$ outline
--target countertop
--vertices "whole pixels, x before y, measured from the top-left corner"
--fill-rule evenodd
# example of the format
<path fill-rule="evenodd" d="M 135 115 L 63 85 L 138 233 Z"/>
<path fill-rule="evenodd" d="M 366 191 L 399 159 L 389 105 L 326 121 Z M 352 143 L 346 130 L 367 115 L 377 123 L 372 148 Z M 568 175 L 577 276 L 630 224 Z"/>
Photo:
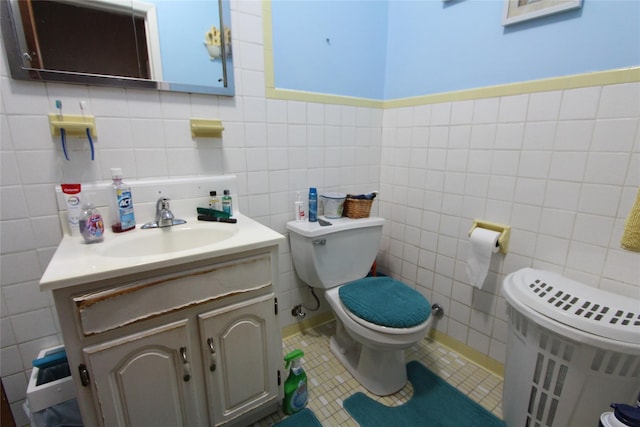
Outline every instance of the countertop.
<path fill-rule="evenodd" d="M 196 217 L 185 218 L 188 223 L 163 229 L 140 229 L 140 223 L 135 230 L 119 233 L 114 233 L 106 229 L 104 242 L 86 244 L 81 236 L 64 236 L 40 281 L 40 290 L 54 290 L 98 280 L 102 280 L 150 271 L 163 267 L 169 267 L 262 248 L 285 242 L 284 236 L 252 219 L 241 214 L 236 214 L 237 224 L 198 221 Z M 214 229 L 228 230 L 233 227 L 236 234 L 224 240 L 183 250 L 166 253 L 138 256 L 110 256 L 105 251 L 115 243 L 125 243 L 152 233 L 170 232 L 180 227 L 208 231 Z"/>

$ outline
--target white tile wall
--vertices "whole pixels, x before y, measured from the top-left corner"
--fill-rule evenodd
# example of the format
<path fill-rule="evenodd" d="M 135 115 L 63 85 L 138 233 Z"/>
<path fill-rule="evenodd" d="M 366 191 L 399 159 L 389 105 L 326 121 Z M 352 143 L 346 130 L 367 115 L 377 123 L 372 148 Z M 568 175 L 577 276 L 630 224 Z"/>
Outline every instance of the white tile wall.
<path fill-rule="evenodd" d="M 379 260 L 380 269 L 416 287 L 432 301 L 442 304 L 447 314 L 434 327 L 499 361 L 504 361 L 506 331 L 505 304 L 498 287 L 503 276 L 525 265 L 550 269 L 619 294 L 640 296 L 640 255 L 617 249 L 623 223 L 640 183 L 640 84 L 626 84 L 381 110 L 361 107 L 265 99 L 260 2 L 233 2 L 236 96 L 232 98 L 80 86 L 16 82 L 9 77 L 5 57 L 0 62 L 0 167 L 0 296 L 0 371 L 19 425 L 27 422 L 21 410 L 31 363 L 39 350 L 61 342 L 50 294 L 39 292 L 37 283 L 61 236 L 53 187 L 62 182 L 108 180 L 110 167 L 121 166 L 129 179 L 165 178 L 211 174 L 235 174 L 238 178 L 238 202 L 245 213 L 285 234 L 296 191 L 304 191 L 313 184 L 322 190 L 361 191 L 382 190 L 373 210 L 387 219 Z M 467 233 L 474 217 L 513 225 L 510 253 L 495 259 L 483 291 L 472 288 L 465 276 Z M 79 114 L 79 100 L 87 101 L 87 113 L 97 116 L 96 162 L 89 162 L 86 146 L 71 143 L 71 162 L 64 161 L 57 141 L 49 135 L 46 115 L 55 110 L 55 99 L 61 99 L 67 114 Z M 283 310 L 311 297 L 293 271 L 289 251 L 284 247 L 281 256 L 281 281 L 276 285 Z M 221 118 L 226 128 L 221 141 L 193 141 L 187 128 L 190 117 Z M 296 321 L 281 315 L 282 326 Z"/>
<path fill-rule="evenodd" d="M 557 271 L 582 282 L 626 296 L 640 297 L 640 254 L 619 250 L 619 242 L 625 220 L 640 185 L 640 83 L 548 92 L 432 105 L 430 118 L 427 114 L 419 124 L 413 120 L 413 133 L 426 136 L 413 142 L 411 161 L 397 153 L 408 124 L 425 106 L 384 110 L 382 160 L 380 213 L 391 212 L 385 234 L 386 240 L 378 266 L 414 285 L 432 301 L 442 304 L 448 316 L 436 322 L 435 328 L 500 361 L 504 361 L 507 330 L 504 299 L 500 292 L 500 284 L 505 275 L 526 266 Z M 509 254 L 495 255 L 484 288 L 480 290 L 470 287 L 465 271 L 468 235 L 474 217 L 513 226 Z M 407 213 L 410 209 L 412 219 L 411 238 L 395 231 L 408 227 Z M 414 159 L 414 154 L 426 151 L 426 161 Z M 413 246 L 418 248 L 418 258 L 407 256 Z M 409 199 L 400 204 L 396 194 L 407 194 Z M 385 172 L 399 168 L 407 171 L 402 175 Z M 416 227 L 415 215 L 423 216 Z"/>
<path fill-rule="evenodd" d="M 238 181 L 238 200 L 241 211 L 281 232 L 286 233 L 286 222 L 293 219 L 293 203 L 296 191 L 305 191 L 312 185 L 323 191 L 365 192 L 379 189 L 382 111 L 368 108 L 266 99 L 264 86 L 261 2 L 233 2 L 233 11 L 236 94 L 234 98 L 67 85 L 18 82 L 10 79 L 4 54 L 0 63 L 0 87 L 2 91 L 0 117 L 0 248 L 1 312 L 0 373 L 19 426 L 28 423 L 20 405 L 24 399 L 31 363 L 41 349 L 61 343 L 61 339 L 51 295 L 39 292 L 38 281 L 61 237 L 54 191 L 55 184 L 78 181 L 86 183 L 110 179 L 109 167 L 120 166 L 131 181 L 217 174 L 236 174 Z M 95 115 L 98 132 L 95 161 L 91 162 L 85 144 L 69 140 L 71 162 L 64 161 L 58 141 L 49 135 L 47 114 L 55 111 L 55 99 L 61 99 L 66 114 L 80 114 L 79 101 L 86 101 L 85 113 Z M 282 249 L 281 280 L 277 287 L 283 314 L 291 306 L 310 299 L 305 285 L 299 282 L 294 273 L 287 247 Z M 193 117 L 221 118 L 225 127 L 222 140 L 192 140 L 187 121 Z M 281 316 L 282 326 L 295 322 L 293 317 Z"/>

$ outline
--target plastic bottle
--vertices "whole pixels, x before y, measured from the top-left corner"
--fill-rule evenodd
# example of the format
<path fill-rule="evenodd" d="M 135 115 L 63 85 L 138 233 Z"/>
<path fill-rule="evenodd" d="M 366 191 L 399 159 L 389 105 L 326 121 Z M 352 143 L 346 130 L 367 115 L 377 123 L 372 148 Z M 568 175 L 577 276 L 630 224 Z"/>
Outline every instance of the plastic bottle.
<path fill-rule="evenodd" d="M 210 191 L 209 208 L 212 209 L 220 211 L 222 210 L 221 200 L 217 196 L 217 192 L 215 191 Z"/>
<path fill-rule="evenodd" d="M 294 204 L 295 209 L 294 210 L 295 217 L 296 221 L 301 222 L 305 220 L 305 217 L 304 204 L 302 200 L 300 192 L 296 192 L 296 200 Z"/>
<path fill-rule="evenodd" d="M 224 194 L 222 198 L 222 211 L 223 211 L 229 214 L 229 216 L 232 216 L 233 214 L 232 201 L 232 197 L 230 196 L 230 192 L 228 189 L 224 189 Z"/>
<path fill-rule="evenodd" d="M 85 203 L 82 207 L 82 211 L 79 218 L 79 226 L 80 232 L 86 243 L 102 242 L 104 238 L 104 224 L 103 219 L 99 211 L 93 203 Z"/>
<path fill-rule="evenodd" d="M 135 229 L 135 221 L 132 196 L 130 187 L 122 181 L 122 172 L 121 168 L 112 168 L 111 171 L 113 181 L 112 185 L 113 191 L 113 195 L 111 204 L 112 226 L 112 231 L 116 233 L 127 231 Z"/>
<path fill-rule="evenodd" d="M 291 365 L 290 373 L 284 385 L 284 392 L 283 409 L 286 414 L 290 415 L 302 409 L 306 406 L 308 400 L 307 381 L 307 377 L 301 365 L 301 359 L 305 355 L 301 350 L 296 349 L 285 356 L 285 370 Z"/>
<path fill-rule="evenodd" d="M 317 190 L 314 186 L 309 189 L 309 202 L 308 200 L 309 208 L 309 222 L 317 222 Z"/>

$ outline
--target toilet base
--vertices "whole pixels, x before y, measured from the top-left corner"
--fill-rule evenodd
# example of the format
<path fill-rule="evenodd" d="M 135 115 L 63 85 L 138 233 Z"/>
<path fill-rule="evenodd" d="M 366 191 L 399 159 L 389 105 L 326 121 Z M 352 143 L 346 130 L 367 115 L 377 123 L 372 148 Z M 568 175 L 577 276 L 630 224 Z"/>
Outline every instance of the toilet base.
<path fill-rule="evenodd" d="M 407 381 L 407 377 L 404 350 L 398 350 L 386 351 L 377 349 L 373 350 L 351 340 L 347 345 L 340 345 L 341 339 L 337 335 L 330 338 L 330 347 L 331 351 L 360 384 L 372 393 L 381 396 L 393 394 L 403 388 Z"/>

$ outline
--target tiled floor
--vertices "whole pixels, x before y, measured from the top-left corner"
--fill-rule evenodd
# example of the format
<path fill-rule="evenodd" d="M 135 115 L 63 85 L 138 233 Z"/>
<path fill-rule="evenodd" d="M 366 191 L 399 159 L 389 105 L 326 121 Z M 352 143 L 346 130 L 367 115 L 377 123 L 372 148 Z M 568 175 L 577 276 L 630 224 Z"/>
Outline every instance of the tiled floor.
<path fill-rule="evenodd" d="M 324 427 L 343 426 L 359 426 L 342 406 L 343 400 L 359 390 L 388 406 L 396 406 L 404 403 L 412 396 L 412 387 L 410 383 L 397 393 L 384 397 L 378 397 L 366 391 L 337 360 L 329 350 L 329 340 L 335 329 L 335 322 L 329 322 L 308 331 L 283 339 L 284 354 L 297 348 L 304 350 L 303 366 L 308 376 L 309 400 L 308 407 L 312 410 Z M 498 417 L 502 418 L 501 400 L 502 396 L 502 378 L 478 366 L 446 347 L 430 339 L 426 339 L 406 351 L 406 361 L 418 360 L 445 380 Z M 281 411 L 271 415 L 254 424 L 254 427 L 266 427 L 284 418 L 285 414 Z"/>

